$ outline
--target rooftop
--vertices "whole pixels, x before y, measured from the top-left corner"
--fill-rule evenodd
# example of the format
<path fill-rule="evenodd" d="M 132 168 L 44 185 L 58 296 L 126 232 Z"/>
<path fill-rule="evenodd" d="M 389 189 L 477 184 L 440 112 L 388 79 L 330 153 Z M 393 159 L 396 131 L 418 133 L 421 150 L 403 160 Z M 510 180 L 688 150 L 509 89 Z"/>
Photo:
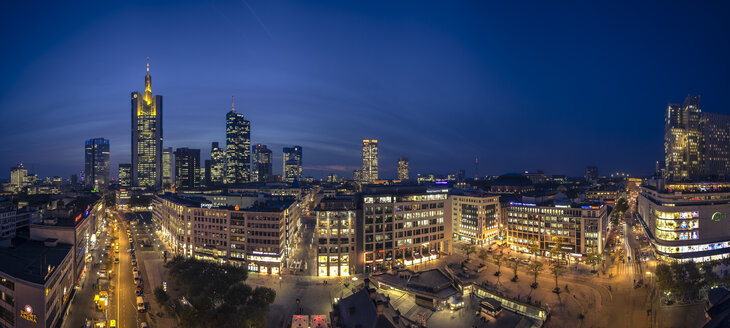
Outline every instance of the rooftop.
<path fill-rule="evenodd" d="M 372 275 L 371 279 L 376 280 L 387 285 L 410 292 L 428 295 L 436 298 L 445 299 L 458 293 L 458 290 L 452 285 L 453 281 L 443 272 L 439 268 L 419 272 L 415 272 L 408 270 L 401 270 L 394 274 L 386 273 Z"/>
<path fill-rule="evenodd" d="M 181 196 L 174 194 L 168 193 L 159 197 L 185 206 L 203 208 L 208 207 L 216 209 L 234 210 L 256 212 L 281 212 L 291 206 L 295 201 L 295 200 L 285 197 L 270 196 L 265 198 L 265 201 L 258 201 L 248 208 L 237 208 L 237 206 L 213 206 L 212 202 L 202 197 L 190 196 Z"/>
<path fill-rule="evenodd" d="M 66 244 L 58 244 L 52 247 L 46 246 L 44 242 L 17 238 L 13 240 L 14 246 L 9 248 L 0 248 L 0 271 L 11 276 L 33 283 L 40 284 L 44 284 L 50 276 L 48 268 L 51 268 L 51 272 L 57 268 L 71 251 L 72 245 Z"/>

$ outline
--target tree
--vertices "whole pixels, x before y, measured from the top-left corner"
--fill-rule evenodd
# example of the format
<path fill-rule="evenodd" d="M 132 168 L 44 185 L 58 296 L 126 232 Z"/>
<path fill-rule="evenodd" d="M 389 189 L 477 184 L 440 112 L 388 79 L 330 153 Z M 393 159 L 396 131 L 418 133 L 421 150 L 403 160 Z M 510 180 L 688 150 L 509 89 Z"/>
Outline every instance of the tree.
<path fill-rule="evenodd" d="M 673 273 L 669 265 L 661 263 L 656 266 L 655 272 L 656 280 L 656 285 L 660 291 L 665 292 L 676 292 L 676 286 L 675 281 L 673 277 Z"/>
<path fill-rule="evenodd" d="M 551 273 L 554 275 L 555 281 L 555 288 L 552 292 L 559 293 L 560 289 L 558 285 L 558 277 L 563 275 L 564 273 L 564 267 L 562 263 L 562 261 L 558 260 L 557 261 L 553 261 L 550 268 Z"/>
<path fill-rule="evenodd" d="M 529 244 L 528 248 L 529 252 L 533 255 L 533 261 L 537 261 L 536 260 L 537 255 L 540 253 L 540 245 L 539 241 L 535 238 L 531 238 Z"/>
<path fill-rule="evenodd" d="M 492 254 L 492 257 L 495 263 L 498 267 L 498 269 L 495 273 L 495 276 L 499 276 L 501 272 L 501 267 L 503 259 L 503 255 L 500 251 L 499 253 L 496 253 Z"/>
<path fill-rule="evenodd" d="M 480 249 L 477 255 L 480 260 L 485 261 L 487 260 L 489 254 L 488 253 L 485 249 Z"/>
<path fill-rule="evenodd" d="M 463 250 L 467 257 L 467 261 L 469 259 L 471 254 L 473 254 L 476 250 L 474 245 L 472 244 L 462 244 L 461 247 L 462 251 Z"/>
<path fill-rule="evenodd" d="M 600 264 L 602 260 L 602 256 L 596 252 L 595 248 L 588 256 L 587 260 L 588 264 L 592 265 L 592 272 L 596 273 L 596 265 Z"/>
<path fill-rule="evenodd" d="M 537 278 L 539 274 L 543 269 L 543 263 L 542 263 L 538 261 L 534 261 L 529 265 L 528 270 L 528 272 L 532 274 L 534 277 L 534 282 L 530 285 L 533 289 L 537 288 L 538 284 L 537 282 Z"/>
<path fill-rule="evenodd" d="M 512 267 L 514 276 L 513 275 L 512 281 L 515 282 L 518 280 L 518 275 L 517 271 L 519 263 L 519 262 L 515 260 L 509 264 L 509 265 L 511 269 Z"/>
<path fill-rule="evenodd" d="M 266 327 L 265 317 L 268 307 L 274 301 L 276 294 L 272 289 L 261 287 L 253 288 L 243 283 L 247 277 L 247 272 L 245 268 L 192 259 L 187 259 L 177 256 L 166 264 L 169 275 L 176 285 L 180 287 L 191 305 L 182 307 L 179 313 L 182 325 L 186 327 Z"/>
<path fill-rule="evenodd" d="M 555 258 L 562 259 L 565 252 L 563 249 L 564 239 L 560 237 L 552 237 L 553 245 L 550 250 L 551 256 L 551 257 Z"/>
<path fill-rule="evenodd" d="M 161 307 L 163 307 L 166 305 L 170 298 L 169 296 L 160 285 L 154 290 L 154 295 L 156 300 Z"/>
<path fill-rule="evenodd" d="M 712 287 L 716 286 L 720 281 L 719 277 L 713 270 L 716 263 L 710 262 L 706 262 L 701 265 L 702 273 L 703 286 L 707 286 Z"/>

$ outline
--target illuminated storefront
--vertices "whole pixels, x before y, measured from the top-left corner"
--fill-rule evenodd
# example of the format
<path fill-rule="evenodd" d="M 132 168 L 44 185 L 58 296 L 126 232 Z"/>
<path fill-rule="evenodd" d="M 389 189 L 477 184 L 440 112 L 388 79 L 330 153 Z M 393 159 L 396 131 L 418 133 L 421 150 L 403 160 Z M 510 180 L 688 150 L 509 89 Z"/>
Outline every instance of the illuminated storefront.
<path fill-rule="evenodd" d="M 652 181 L 641 187 L 641 192 L 637 200 L 637 213 L 646 234 L 658 257 L 663 260 L 674 260 L 685 261 L 692 260 L 698 262 L 725 258 L 730 256 L 730 221 L 726 220 L 724 213 L 730 212 L 730 191 L 723 185 L 715 183 L 689 183 L 685 184 L 675 183 L 659 189 Z"/>

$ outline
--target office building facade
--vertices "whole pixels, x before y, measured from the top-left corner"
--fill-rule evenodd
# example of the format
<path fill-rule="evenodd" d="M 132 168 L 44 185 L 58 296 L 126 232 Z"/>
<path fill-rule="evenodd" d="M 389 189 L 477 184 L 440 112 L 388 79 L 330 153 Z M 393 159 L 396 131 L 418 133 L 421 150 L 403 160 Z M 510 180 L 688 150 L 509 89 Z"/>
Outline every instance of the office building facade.
<path fill-rule="evenodd" d="M 362 139 L 362 159 L 361 174 L 361 181 L 365 183 L 371 183 L 379 178 L 378 165 L 378 140 L 374 139 Z"/>
<path fill-rule="evenodd" d="M 700 96 L 688 95 L 682 105 L 672 104 L 668 105 L 665 118 L 665 134 L 664 139 L 665 153 L 666 173 L 665 178 L 670 181 L 682 181 L 696 178 L 702 175 L 703 171 L 702 152 L 702 132 L 700 128 L 701 118 Z"/>
<path fill-rule="evenodd" d="M 210 185 L 215 186 L 221 185 L 224 183 L 225 177 L 226 162 L 225 151 L 224 149 L 220 147 L 218 142 L 213 142 L 211 148 L 210 171 L 209 173 L 210 177 Z"/>
<path fill-rule="evenodd" d="M 30 185 L 28 177 L 28 169 L 20 162 L 18 165 L 11 168 L 11 188 L 16 192 L 21 190 L 26 186 Z"/>
<path fill-rule="evenodd" d="M 402 157 L 401 156 L 398 160 L 397 169 L 398 179 L 401 180 L 408 180 L 409 178 L 409 162 L 408 158 Z"/>
<path fill-rule="evenodd" d="M 646 235 L 659 259 L 670 261 L 690 261 L 700 262 L 723 259 L 730 256 L 730 222 L 726 219 L 730 210 L 730 183 L 716 182 L 683 182 L 669 183 L 663 186 L 655 181 L 650 181 L 642 185 L 637 201 L 637 212 Z"/>
<path fill-rule="evenodd" d="M 100 138 L 93 138 L 95 139 L 90 139 L 85 142 L 85 181 L 87 187 L 97 190 L 105 189 L 109 182 L 110 168 L 110 147 L 108 139 Z"/>
<path fill-rule="evenodd" d="M 127 188 L 131 187 L 131 170 L 132 165 L 130 164 L 119 164 L 118 171 L 118 180 L 119 186 L 123 188 Z"/>
<path fill-rule="evenodd" d="M 177 188 L 195 188 L 200 186 L 200 178 L 199 174 L 200 168 L 200 149 L 177 148 L 174 154 L 175 156 L 175 183 Z"/>
<path fill-rule="evenodd" d="M 253 154 L 252 170 L 253 181 L 258 182 L 267 182 L 271 180 L 272 174 L 272 151 L 268 149 L 266 145 L 258 144 L 254 147 Z"/>
<path fill-rule="evenodd" d="M 498 238 L 500 229 L 500 215 L 501 211 L 500 207 L 499 196 L 494 195 L 476 194 L 451 194 L 448 199 L 448 209 L 451 216 L 453 240 L 474 244 L 481 245 Z"/>
<path fill-rule="evenodd" d="M 295 181 L 302 181 L 302 146 L 294 146 L 292 147 L 283 147 L 283 180 L 291 183 Z"/>
<path fill-rule="evenodd" d="M 594 166 L 587 166 L 585 172 L 585 180 L 589 182 L 595 182 L 597 181 L 599 176 L 598 171 L 598 167 Z"/>
<path fill-rule="evenodd" d="M 423 186 L 374 186 L 365 188 L 359 197 L 359 208 L 356 226 L 356 269 L 360 272 L 370 272 L 408 266 L 428 262 L 437 258 L 442 254 L 449 254 L 452 249 L 452 224 L 448 220 L 450 216 L 446 212 L 447 190 L 430 190 Z"/>
<path fill-rule="evenodd" d="M 235 107 L 232 100 L 232 110 L 226 116 L 226 159 L 227 163 L 226 170 L 226 184 L 241 184 L 250 182 L 251 178 L 250 173 L 251 149 L 250 122 L 244 119 L 244 115 L 236 112 Z"/>
<path fill-rule="evenodd" d="M 163 133 L 162 126 L 163 104 L 161 95 L 153 95 L 151 89 L 151 77 L 149 73 L 149 63 L 147 63 L 147 73 L 145 77 L 145 88 L 143 93 L 132 92 L 131 97 L 132 159 L 132 186 L 148 188 L 159 188 L 162 183 L 162 153 Z"/>
<path fill-rule="evenodd" d="M 286 222 L 291 220 L 290 216 L 297 214 L 295 201 L 277 197 L 270 197 L 263 201 L 246 206 L 223 204 L 218 205 L 205 198 L 197 197 L 184 197 L 172 195 L 155 196 L 153 203 L 154 213 L 153 217 L 161 226 L 162 239 L 173 251 L 177 255 L 248 267 L 249 271 L 267 274 L 279 274 L 287 257 L 287 236 Z"/>
<path fill-rule="evenodd" d="M 727 181 L 730 180 L 730 115 L 725 115 L 706 112 L 702 114 L 702 122 L 701 126 L 703 138 L 703 156 L 704 174 L 710 178 Z"/>
<path fill-rule="evenodd" d="M 162 178 L 161 182 L 163 187 L 170 188 L 173 184 L 174 168 L 173 149 L 172 147 L 168 147 L 163 149 L 162 158 Z"/>
<path fill-rule="evenodd" d="M 562 258 L 575 260 L 593 253 L 598 255 L 603 252 L 606 242 L 608 224 L 607 207 L 598 203 L 585 203 L 581 204 L 555 201 L 536 204 L 524 202 L 510 202 L 507 212 L 506 224 L 507 240 L 511 249 L 523 252 L 529 252 L 530 246 L 536 243 L 539 247 L 540 255 L 551 257 L 556 256 L 550 252 L 558 242 L 562 251 Z"/>
<path fill-rule="evenodd" d="M 351 272 L 354 272 L 355 244 L 356 203 L 354 197 L 343 197 L 339 198 L 324 198 L 315 209 L 317 219 L 314 239 L 317 241 L 317 275 L 322 277 L 335 276 L 349 276 Z"/>

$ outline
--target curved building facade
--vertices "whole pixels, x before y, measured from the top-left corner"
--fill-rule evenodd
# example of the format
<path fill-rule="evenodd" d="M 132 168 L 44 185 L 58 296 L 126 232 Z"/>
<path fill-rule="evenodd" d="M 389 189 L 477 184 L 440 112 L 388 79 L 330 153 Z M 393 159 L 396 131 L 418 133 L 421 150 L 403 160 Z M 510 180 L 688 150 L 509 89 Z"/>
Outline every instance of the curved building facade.
<path fill-rule="evenodd" d="M 637 212 L 646 234 L 659 258 L 663 260 L 693 261 L 700 262 L 723 259 L 730 256 L 730 223 L 727 219 L 727 215 L 730 211 L 730 183 L 690 182 L 686 183 L 675 183 L 664 186 L 653 184 L 642 185 L 637 201 Z"/>

